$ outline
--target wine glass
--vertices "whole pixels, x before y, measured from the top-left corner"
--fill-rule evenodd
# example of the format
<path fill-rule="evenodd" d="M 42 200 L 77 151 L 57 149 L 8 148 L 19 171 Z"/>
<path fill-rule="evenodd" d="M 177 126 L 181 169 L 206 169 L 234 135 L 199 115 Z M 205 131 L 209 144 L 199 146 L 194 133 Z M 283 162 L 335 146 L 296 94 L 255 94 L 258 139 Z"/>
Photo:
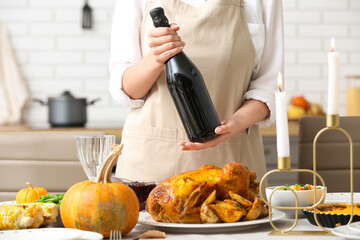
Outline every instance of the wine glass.
<path fill-rule="evenodd" d="M 89 180 L 95 180 L 99 172 L 111 150 L 112 145 L 115 144 L 115 135 L 87 135 L 85 136 L 76 136 L 76 142 L 77 154 L 80 161 L 82 167 Z"/>

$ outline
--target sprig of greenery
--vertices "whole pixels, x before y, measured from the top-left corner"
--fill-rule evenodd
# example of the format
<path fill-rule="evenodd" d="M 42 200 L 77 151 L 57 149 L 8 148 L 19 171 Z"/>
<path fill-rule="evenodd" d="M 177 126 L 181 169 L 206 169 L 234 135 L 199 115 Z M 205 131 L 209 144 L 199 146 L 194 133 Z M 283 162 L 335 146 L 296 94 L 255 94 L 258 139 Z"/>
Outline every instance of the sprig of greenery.
<path fill-rule="evenodd" d="M 37 200 L 33 202 L 51 203 L 55 203 L 56 205 L 60 205 L 63 198 L 64 194 L 55 194 L 53 195 L 47 194 L 42 196 Z"/>

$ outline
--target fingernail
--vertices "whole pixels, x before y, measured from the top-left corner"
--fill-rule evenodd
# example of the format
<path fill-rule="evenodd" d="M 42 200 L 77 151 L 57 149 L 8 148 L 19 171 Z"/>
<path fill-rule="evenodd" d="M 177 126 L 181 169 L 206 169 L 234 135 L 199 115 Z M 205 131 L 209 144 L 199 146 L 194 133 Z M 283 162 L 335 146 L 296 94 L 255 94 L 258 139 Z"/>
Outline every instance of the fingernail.
<path fill-rule="evenodd" d="M 218 134 L 221 133 L 221 128 L 217 128 L 214 130 L 216 131 L 214 132 Z"/>
<path fill-rule="evenodd" d="M 185 47 L 181 46 L 180 45 L 179 50 L 183 50 L 183 48 Z"/>

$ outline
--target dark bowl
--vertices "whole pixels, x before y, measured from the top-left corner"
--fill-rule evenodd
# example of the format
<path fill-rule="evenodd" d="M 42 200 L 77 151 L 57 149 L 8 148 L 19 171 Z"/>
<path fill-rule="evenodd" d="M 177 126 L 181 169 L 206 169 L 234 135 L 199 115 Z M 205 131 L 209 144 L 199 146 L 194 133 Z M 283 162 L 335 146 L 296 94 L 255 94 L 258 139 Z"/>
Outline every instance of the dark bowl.
<path fill-rule="evenodd" d="M 350 214 L 339 214 L 325 213 L 317 212 L 316 215 L 318 221 L 320 225 L 324 227 L 333 228 L 339 226 L 348 224 L 348 223 L 350 219 Z M 314 213 L 313 210 L 302 210 L 306 217 L 310 223 L 317 226 L 317 224 L 314 217 Z M 358 215 L 354 214 L 352 222 L 355 222 L 360 221 L 360 215 Z"/>
<path fill-rule="evenodd" d="M 134 181 L 122 178 L 118 178 L 115 177 L 111 178 L 112 183 L 113 182 L 120 182 L 127 185 L 128 186 L 135 192 L 138 198 L 139 202 L 139 211 L 145 210 L 145 206 L 147 198 L 152 189 L 156 187 L 158 183 L 157 182 L 149 181 Z"/>

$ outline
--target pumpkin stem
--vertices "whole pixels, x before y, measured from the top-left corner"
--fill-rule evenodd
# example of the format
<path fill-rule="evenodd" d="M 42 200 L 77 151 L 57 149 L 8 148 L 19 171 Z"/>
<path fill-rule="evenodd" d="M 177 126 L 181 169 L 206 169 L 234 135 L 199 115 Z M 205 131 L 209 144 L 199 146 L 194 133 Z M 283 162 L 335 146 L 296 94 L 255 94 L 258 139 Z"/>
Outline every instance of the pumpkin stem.
<path fill-rule="evenodd" d="M 118 153 L 116 157 L 114 157 L 110 160 L 109 161 L 108 165 L 105 171 L 105 175 L 104 177 L 105 183 L 111 183 L 111 176 L 113 167 L 118 159 L 118 158 L 122 151 L 123 145 L 123 144 L 119 145 L 118 145 L 117 149 Z"/>
<path fill-rule="evenodd" d="M 31 188 L 29 189 L 33 189 L 33 187 L 30 182 L 26 182 L 26 186 L 27 185 Z"/>
<path fill-rule="evenodd" d="M 100 170 L 99 174 L 97 177 L 95 182 L 98 183 L 110 183 L 111 170 L 115 163 L 121 153 L 122 147 L 123 149 L 123 144 L 119 145 L 118 144 L 114 144 L 111 149 L 111 151 L 109 155 L 105 161 L 104 164 Z"/>

